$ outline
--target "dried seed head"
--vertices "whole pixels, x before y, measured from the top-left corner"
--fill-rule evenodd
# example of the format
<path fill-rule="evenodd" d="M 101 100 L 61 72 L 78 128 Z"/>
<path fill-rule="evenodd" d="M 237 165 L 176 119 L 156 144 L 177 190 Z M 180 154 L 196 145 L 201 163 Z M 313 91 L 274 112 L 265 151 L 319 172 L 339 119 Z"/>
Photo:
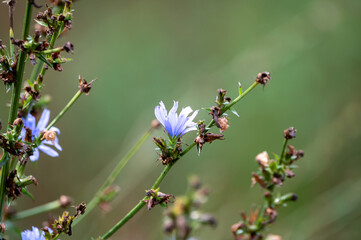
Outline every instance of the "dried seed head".
<path fill-rule="evenodd" d="M 258 74 L 257 73 L 257 77 L 256 81 L 261 84 L 264 85 L 270 81 L 271 77 L 269 72 L 263 72 Z"/>
<path fill-rule="evenodd" d="M 65 195 L 61 195 L 59 199 L 59 200 L 61 207 L 65 208 L 71 205 L 72 201 L 73 201 L 71 197 Z"/>
<path fill-rule="evenodd" d="M 50 141 L 54 144 L 55 139 L 56 135 L 56 132 L 52 130 L 48 130 L 46 131 L 45 131 L 41 139 L 41 140 L 45 140 L 44 139 L 48 141 Z"/>
<path fill-rule="evenodd" d="M 63 47 L 63 49 L 67 52 L 73 53 L 74 51 L 74 47 L 72 43 L 70 42 L 66 42 Z"/>
<path fill-rule="evenodd" d="M 221 133 L 225 132 L 228 128 L 229 127 L 229 123 L 227 119 L 224 117 L 218 118 L 218 121 L 217 121 L 220 127 L 220 131 Z"/>
<path fill-rule="evenodd" d="M 284 137 L 289 140 L 290 139 L 292 139 L 296 137 L 296 134 L 297 130 L 293 127 L 289 127 L 288 129 L 284 130 Z"/>
<path fill-rule="evenodd" d="M 269 161 L 269 156 L 267 152 L 265 151 L 257 155 L 255 159 L 256 159 L 256 160 L 262 167 L 266 167 L 268 165 Z"/>
<path fill-rule="evenodd" d="M 82 216 L 85 212 L 86 208 L 86 204 L 83 202 L 82 202 L 77 206 L 76 207 L 76 214 L 73 216 L 75 217 L 79 216 L 81 214 Z"/>
<path fill-rule="evenodd" d="M 83 81 L 81 77 L 80 74 L 78 78 L 79 80 L 79 87 L 80 91 L 86 94 L 87 95 L 88 95 L 92 87 L 92 83 L 96 80 L 95 79 L 89 82 L 89 84 L 84 78 Z"/>

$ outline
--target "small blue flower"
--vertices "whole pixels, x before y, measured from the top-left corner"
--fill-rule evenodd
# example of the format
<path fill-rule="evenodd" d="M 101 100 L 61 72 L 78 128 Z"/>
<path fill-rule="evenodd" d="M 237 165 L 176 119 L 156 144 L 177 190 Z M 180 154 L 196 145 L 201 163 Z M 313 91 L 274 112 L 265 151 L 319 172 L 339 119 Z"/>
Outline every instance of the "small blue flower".
<path fill-rule="evenodd" d="M 45 233 L 41 231 L 37 228 L 33 226 L 32 229 L 32 231 L 28 230 L 26 230 L 22 232 L 21 233 L 22 240 L 46 240 L 44 234 Z"/>
<path fill-rule="evenodd" d="M 36 125 L 36 120 L 34 116 L 33 116 L 29 113 L 27 117 L 23 119 L 24 123 L 24 127 L 27 127 L 32 130 L 33 138 L 37 138 L 46 127 L 49 121 L 50 115 L 50 111 L 46 109 L 44 109 L 42 114 L 37 124 Z M 48 140 L 46 140 L 42 141 L 40 145 L 36 148 L 34 149 L 33 154 L 30 158 L 31 161 L 37 161 L 39 158 L 39 150 L 52 157 L 57 157 L 59 156 L 58 152 L 57 152 L 52 148 L 49 146 L 54 146 L 57 150 L 62 151 L 62 147 L 59 145 L 59 141 L 56 135 L 55 138 L 53 142 Z M 56 127 L 52 127 L 48 130 L 54 131 L 58 134 L 60 134 L 60 130 Z M 24 140 L 26 131 L 23 128 L 21 135 Z"/>
<path fill-rule="evenodd" d="M 198 110 L 194 111 L 194 112 L 189 118 L 188 116 L 193 110 L 188 106 L 185 108 L 183 108 L 179 115 L 176 113 L 178 106 L 178 102 L 174 100 L 174 104 L 172 108 L 168 114 L 163 102 L 161 101 L 159 106 L 155 106 L 155 115 L 158 120 L 165 128 L 171 138 L 180 137 L 190 131 L 196 130 L 196 123 L 192 121 L 198 113 Z"/>

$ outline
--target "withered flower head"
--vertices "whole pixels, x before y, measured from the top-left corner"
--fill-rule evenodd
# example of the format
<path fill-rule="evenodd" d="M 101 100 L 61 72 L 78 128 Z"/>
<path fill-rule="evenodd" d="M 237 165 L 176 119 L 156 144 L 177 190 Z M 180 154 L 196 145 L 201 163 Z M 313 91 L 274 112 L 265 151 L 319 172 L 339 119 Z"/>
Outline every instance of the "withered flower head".
<path fill-rule="evenodd" d="M 82 202 L 77 206 L 76 207 L 76 214 L 73 216 L 76 217 L 80 215 L 83 215 L 85 212 L 86 208 L 86 204 L 83 202 Z"/>
<path fill-rule="evenodd" d="M 81 77 L 80 74 L 78 78 L 79 80 L 79 87 L 80 91 L 86 94 L 87 95 L 88 95 L 92 87 L 92 85 L 95 80 L 95 79 L 89 82 L 89 84 L 84 78 L 83 81 Z"/>
<path fill-rule="evenodd" d="M 256 160 L 262 167 L 266 167 L 268 165 L 269 161 L 269 157 L 267 152 L 265 151 L 257 155 L 255 159 L 256 159 Z"/>
<path fill-rule="evenodd" d="M 20 118 L 18 118 L 14 120 L 13 125 L 16 126 L 22 126 L 24 123 L 22 119 Z"/>
<path fill-rule="evenodd" d="M 229 127 L 229 123 L 226 117 L 222 117 L 217 119 L 219 120 L 217 121 L 220 127 L 220 131 L 221 133 L 225 132 L 228 128 Z"/>
<path fill-rule="evenodd" d="M 175 199 L 174 195 L 168 194 L 163 193 L 158 190 L 160 189 L 153 190 L 155 189 L 151 189 L 146 192 L 146 197 L 147 195 L 148 199 L 144 200 L 147 204 L 148 211 L 149 210 L 150 210 L 157 205 L 161 205 L 162 206 L 167 207 L 167 204 L 173 202 L 174 198 Z"/>
<path fill-rule="evenodd" d="M 49 130 L 45 131 L 41 139 L 41 140 L 45 140 L 44 139 L 48 141 L 50 141 L 54 144 L 56 137 L 56 132 L 53 130 Z"/>
<path fill-rule="evenodd" d="M 66 42 L 63 47 L 63 49 L 67 52 L 73 53 L 74 51 L 74 45 L 70 42 Z"/>
<path fill-rule="evenodd" d="M 296 134 L 297 130 L 293 127 L 289 127 L 288 129 L 284 130 L 284 137 L 289 140 L 290 139 L 292 139 L 296 137 Z"/>
<path fill-rule="evenodd" d="M 264 85 L 270 81 L 271 77 L 269 72 L 263 72 L 258 74 L 257 73 L 257 77 L 256 81 L 261 84 Z"/>

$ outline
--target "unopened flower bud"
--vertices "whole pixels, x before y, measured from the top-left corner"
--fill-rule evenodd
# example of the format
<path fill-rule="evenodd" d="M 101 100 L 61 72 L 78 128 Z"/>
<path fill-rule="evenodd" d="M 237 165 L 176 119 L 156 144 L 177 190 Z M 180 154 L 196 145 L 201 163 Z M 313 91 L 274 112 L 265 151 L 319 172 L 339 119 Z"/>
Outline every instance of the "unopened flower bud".
<path fill-rule="evenodd" d="M 69 206 L 69 204 L 70 206 L 72 202 L 72 198 L 68 196 L 62 195 L 61 195 L 59 199 L 59 200 L 61 207 L 65 208 Z"/>

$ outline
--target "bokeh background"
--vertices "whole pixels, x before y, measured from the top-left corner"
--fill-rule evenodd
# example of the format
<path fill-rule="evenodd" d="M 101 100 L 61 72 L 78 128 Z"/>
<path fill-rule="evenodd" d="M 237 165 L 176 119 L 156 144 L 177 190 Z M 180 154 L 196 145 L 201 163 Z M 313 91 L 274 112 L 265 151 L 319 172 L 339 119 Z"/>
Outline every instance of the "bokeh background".
<path fill-rule="evenodd" d="M 253 82 L 258 72 L 269 71 L 273 78 L 263 91 L 260 86 L 235 107 L 241 117 L 231 116 L 231 127 L 225 134 L 226 139 L 206 146 L 199 157 L 193 150 L 174 167 L 160 187 L 163 192 L 179 195 L 184 194 L 189 174 L 197 174 L 212 191 L 204 210 L 213 213 L 220 223 L 216 229 L 205 228 L 194 234 L 201 239 L 232 239 L 230 226 L 240 219 L 239 212 L 262 203 L 262 192 L 258 187 L 250 188 L 251 172 L 256 170 L 255 155 L 264 150 L 279 153 L 283 142 L 282 133 L 286 127 L 295 126 L 298 130 L 297 138 L 291 143 L 305 151 L 305 158 L 299 161 L 295 178 L 288 181 L 280 190 L 284 193 L 292 191 L 299 195 L 299 200 L 280 210 L 277 222 L 272 225 L 269 232 L 294 240 L 313 239 L 361 239 L 361 145 L 360 46 L 361 2 L 357 0 L 339 0 L 269 1 L 264 0 L 222 1 L 167 1 L 163 0 L 111 1 L 80 0 L 75 2 L 73 29 L 59 40 L 57 46 L 69 40 L 75 44 L 73 62 L 65 65 L 62 73 L 48 71 L 43 94 L 50 94 L 53 100 L 49 106 L 53 117 L 60 111 L 77 90 L 77 77 L 79 73 L 88 80 L 98 78 L 89 96 L 82 97 L 57 125 L 61 130 L 60 140 L 63 150 L 59 158 L 50 158 L 43 154 L 35 165 L 29 164 L 27 171 L 38 179 L 40 185 L 29 188 L 36 197 L 34 201 L 24 197 L 15 204 L 21 210 L 51 201 L 63 194 L 72 196 L 76 203 L 89 200 L 118 161 L 147 129 L 154 116 L 154 107 L 162 99 L 168 108 L 177 99 L 182 107 L 189 105 L 194 109 L 212 106 L 218 88 L 227 89 L 230 97 L 238 96 L 238 81 L 246 88 Z M 74 229 L 72 239 L 90 239 L 104 233 L 140 200 L 162 170 L 150 138 L 126 167 L 116 182 L 122 190 L 113 203 L 111 212 L 104 214 L 98 209 Z M 162 228 L 162 215 L 163 209 L 159 207 L 149 212 L 144 209 L 111 239 L 165 239 Z M 0 4 L 0 37 L 7 44 L 8 23 L 7 6 Z M 10 96 L 1 86 L 0 101 L 0 118 L 6 123 Z M 47 218 L 46 214 L 17 222 L 21 230 L 40 225 Z M 19 39 L 25 1 L 17 0 L 15 32 Z M 195 136 L 193 131 L 184 139 L 190 143 Z M 197 119 L 209 119 L 205 111 L 200 113 Z M 166 136 L 159 129 L 153 136 Z"/>

